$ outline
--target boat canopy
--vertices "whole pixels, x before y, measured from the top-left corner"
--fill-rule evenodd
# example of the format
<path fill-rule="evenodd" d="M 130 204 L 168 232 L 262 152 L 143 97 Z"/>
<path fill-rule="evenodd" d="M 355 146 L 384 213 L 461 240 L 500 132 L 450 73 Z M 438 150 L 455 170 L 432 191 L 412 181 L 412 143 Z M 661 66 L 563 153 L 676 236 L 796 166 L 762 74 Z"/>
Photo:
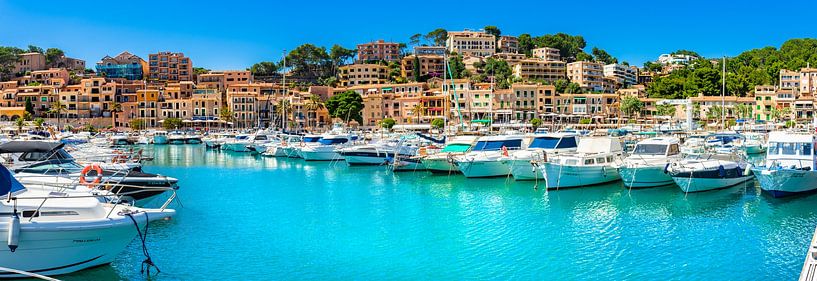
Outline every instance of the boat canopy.
<path fill-rule="evenodd" d="M 557 148 L 573 148 L 577 147 L 577 144 L 575 136 L 566 136 L 561 138 L 552 136 L 540 136 L 542 137 L 537 137 L 532 140 L 528 148 L 556 149 Z"/>
<path fill-rule="evenodd" d="M 445 147 L 441 152 L 455 152 L 453 153 L 467 152 L 467 151 L 471 146 L 467 144 L 450 144 L 446 146 Z"/>
<path fill-rule="evenodd" d="M 0 145 L 0 153 L 11 153 L 34 152 L 42 152 L 40 153 L 50 152 L 56 149 L 62 148 L 65 144 L 58 142 L 32 141 L 11 141 Z"/>
<path fill-rule="evenodd" d="M 484 151 L 499 150 L 504 147 L 510 150 L 517 149 L 521 148 L 522 139 L 508 139 L 504 140 L 484 140 L 478 141 L 474 146 L 473 151 Z"/>
<path fill-rule="evenodd" d="M 10 171 L 4 166 L 0 164 L 0 195 L 5 195 L 19 191 L 25 189 L 23 185 L 13 177 Z"/>
<path fill-rule="evenodd" d="M 320 142 L 318 141 L 322 138 L 319 136 L 304 136 L 303 138 L 303 142 L 313 143 L 316 142 Z"/>
<path fill-rule="evenodd" d="M 317 141 L 320 143 L 324 145 L 328 145 L 341 144 L 348 142 L 348 139 L 344 138 L 321 138 Z"/>
<path fill-rule="evenodd" d="M 582 138 L 579 143 L 577 150 L 580 153 L 585 153 L 589 154 L 594 153 L 619 152 L 623 151 L 619 140 L 614 138 Z"/>

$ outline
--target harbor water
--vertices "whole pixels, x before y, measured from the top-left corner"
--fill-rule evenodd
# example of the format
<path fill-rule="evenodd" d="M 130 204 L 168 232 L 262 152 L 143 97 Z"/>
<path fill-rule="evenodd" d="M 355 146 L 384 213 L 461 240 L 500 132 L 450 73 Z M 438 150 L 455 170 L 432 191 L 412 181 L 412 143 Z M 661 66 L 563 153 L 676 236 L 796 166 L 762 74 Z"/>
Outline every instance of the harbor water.
<path fill-rule="evenodd" d="M 434 280 L 497 279 L 575 280 L 598 279 L 636 280 L 796 280 L 817 221 L 817 195 L 778 199 L 767 196 L 753 183 L 711 192 L 685 194 L 673 186 L 628 191 L 620 183 L 554 191 L 534 189 L 534 182 L 516 182 L 512 178 L 468 179 L 458 175 L 432 175 L 421 172 L 391 173 L 383 167 L 348 167 L 344 162 L 307 162 L 297 159 L 265 158 L 257 155 L 204 150 L 202 145 L 154 146 L 155 159 L 144 166 L 145 171 L 169 175 L 180 179 L 178 214 L 174 219 L 151 224 L 147 240 L 148 251 L 161 271 L 153 280 L 327 280 L 430 279 Z M 144 258 L 138 238 L 111 264 L 59 277 L 66 280 L 141 280 L 140 265 Z"/>

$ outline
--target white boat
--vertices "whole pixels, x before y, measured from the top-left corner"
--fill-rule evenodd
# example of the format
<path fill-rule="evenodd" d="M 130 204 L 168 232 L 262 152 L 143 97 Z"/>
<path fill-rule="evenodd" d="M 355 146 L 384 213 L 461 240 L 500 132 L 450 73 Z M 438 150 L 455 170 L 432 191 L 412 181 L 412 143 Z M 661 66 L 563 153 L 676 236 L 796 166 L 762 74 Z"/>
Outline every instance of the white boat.
<path fill-rule="evenodd" d="M 781 197 L 817 191 L 817 170 L 815 170 L 815 144 L 817 140 L 813 134 L 792 133 L 784 132 L 771 132 L 769 135 L 767 156 L 764 165 L 753 169 L 754 175 L 760 184 L 761 190 L 768 193 L 774 197 Z"/>
<path fill-rule="evenodd" d="M 681 151 L 682 155 L 699 155 L 705 153 L 706 149 L 705 150 L 706 135 L 700 134 L 694 134 L 696 135 L 691 135 L 687 137 L 684 141 L 683 145 L 681 147 Z"/>
<path fill-rule="evenodd" d="M 767 149 L 766 146 L 766 142 L 764 139 L 765 135 L 761 133 L 748 132 L 743 134 L 744 140 L 741 147 L 746 154 L 760 154 L 765 153 Z"/>
<path fill-rule="evenodd" d="M 617 168 L 625 187 L 640 188 L 652 187 L 670 185 L 674 183 L 672 177 L 668 174 L 666 170 L 669 164 L 682 160 L 679 141 L 677 138 L 669 137 L 658 137 L 648 139 L 638 142 L 630 155 L 623 160 L 622 165 Z"/>
<path fill-rule="evenodd" d="M 366 144 L 353 146 L 341 149 L 338 151 L 348 165 L 380 165 L 389 164 L 391 159 L 395 158 L 395 156 L 402 158 L 409 158 L 416 155 L 417 147 L 406 146 L 400 145 L 400 140 L 384 140 L 371 144 Z"/>
<path fill-rule="evenodd" d="M 153 134 L 153 144 L 167 144 L 169 140 L 168 139 L 168 135 L 166 131 L 155 131 Z"/>
<path fill-rule="evenodd" d="M 477 136 L 456 136 L 446 143 L 442 149 L 431 147 L 433 148 L 421 148 L 419 152 L 422 164 L 424 165 L 425 169 L 433 173 L 460 173 L 459 169 L 453 161 L 454 157 L 462 155 L 468 151 L 475 143 L 478 138 Z"/>
<path fill-rule="evenodd" d="M 680 188 L 683 192 L 696 192 L 727 188 L 743 183 L 752 179 L 752 173 L 748 164 L 738 160 L 731 154 L 703 154 L 705 155 L 691 156 L 681 161 L 670 164 L 667 171 L 674 181 Z"/>
<path fill-rule="evenodd" d="M 522 148 L 523 136 L 517 135 L 508 135 L 506 136 L 490 136 L 480 137 L 470 151 L 458 157 L 453 158 L 455 163 L 464 176 L 469 178 L 490 177 L 508 176 L 511 169 L 501 162 L 509 156 L 510 151 L 518 150 Z"/>
<path fill-rule="evenodd" d="M 248 152 L 251 150 L 248 146 L 251 142 L 251 135 L 247 134 L 237 134 L 232 140 L 228 140 L 221 144 L 221 149 L 224 150 L 238 152 Z"/>
<path fill-rule="evenodd" d="M 168 144 L 177 144 L 175 145 L 181 144 L 185 144 L 186 142 L 186 138 L 187 138 L 182 132 L 174 131 L 175 132 L 170 132 L 167 137 L 168 139 Z"/>
<path fill-rule="evenodd" d="M 622 154 L 621 142 L 618 138 L 600 137 L 586 137 L 580 139 L 576 152 L 559 154 L 548 158 L 546 162 L 539 163 L 538 168 L 542 171 L 547 189 L 554 189 L 587 186 L 616 181 L 620 179 L 616 166 L 620 165 Z"/>
<path fill-rule="evenodd" d="M 343 159 L 343 158 L 338 152 L 338 150 L 348 145 L 353 137 L 346 135 L 324 135 L 318 140 L 317 144 L 305 146 L 300 148 L 300 156 L 306 161 L 329 161 Z"/>
<path fill-rule="evenodd" d="M 578 135 L 574 133 L 550 133 L 552 134 L 534 135 L 528 147 L 522 150 L 511 152 L 508 158 L 502 161 L 510 171 L 515 180 L 534 180 L 543 178 L 542 173 L 533 164 L 537 162 L 543 162 L 548 156 L 552 156 L 561 153 L 577 151 L 578 141 Z"/>
<path fill-rule="evenodd" d="M 137 227 L 144 228 L 147 223 L 173 216 L 176 212 L 171 209 L 144 209 L 125 205 L 104 203 L 86 193 L 83 198 L 71 193 L 59 193 L 29 190 L 13 177 L 5 167 L 0 167 L 0 177 L 4 183 L 0 188 L 0 194 L 5 199 L 0 201 L 0 213 L 3 218 L 0 223 L 0 236 L 7 240 L 8 250 L 0 250 L 0 266 L 45 275 L 59 275 L 110 263 L 128 246 L 137 234 Z M 2 272 L 0 277 L 5 278 L 26 277 L 12 273 Z"/>

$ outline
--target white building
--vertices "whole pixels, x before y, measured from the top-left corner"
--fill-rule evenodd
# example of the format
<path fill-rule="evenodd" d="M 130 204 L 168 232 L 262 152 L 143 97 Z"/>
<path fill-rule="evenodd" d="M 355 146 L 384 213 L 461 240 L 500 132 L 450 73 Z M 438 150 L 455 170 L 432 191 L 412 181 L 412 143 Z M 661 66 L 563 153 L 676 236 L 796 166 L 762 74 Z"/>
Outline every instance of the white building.
<path fill-rule="evenodd" d="M 621 64 L 608 64 L 604 65 L 603 72 L 605 77 L 613 78 L 616 82 L 624 87 L 637 84 L 637 70 L 632 67 Z"/>

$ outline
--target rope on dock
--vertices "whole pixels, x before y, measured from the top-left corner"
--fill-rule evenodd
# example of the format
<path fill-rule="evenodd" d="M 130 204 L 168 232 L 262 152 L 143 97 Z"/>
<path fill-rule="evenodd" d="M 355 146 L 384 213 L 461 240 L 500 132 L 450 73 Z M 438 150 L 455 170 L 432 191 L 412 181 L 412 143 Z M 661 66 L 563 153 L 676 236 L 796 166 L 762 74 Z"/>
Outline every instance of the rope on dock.
<path fill-rule="evenodd" d="M 60 281 L 57 279 L 43 275 L 38 274 L 20 270 L 3 267 L 0 267 L 0 271 L 10 272 L 13 273 L 26 276 L 29 277 L 36 278 L 44 280 L 56 281 Z"/>

